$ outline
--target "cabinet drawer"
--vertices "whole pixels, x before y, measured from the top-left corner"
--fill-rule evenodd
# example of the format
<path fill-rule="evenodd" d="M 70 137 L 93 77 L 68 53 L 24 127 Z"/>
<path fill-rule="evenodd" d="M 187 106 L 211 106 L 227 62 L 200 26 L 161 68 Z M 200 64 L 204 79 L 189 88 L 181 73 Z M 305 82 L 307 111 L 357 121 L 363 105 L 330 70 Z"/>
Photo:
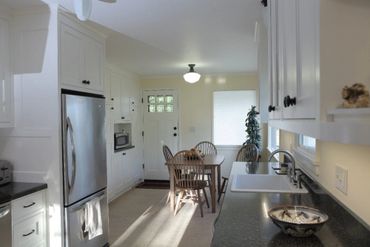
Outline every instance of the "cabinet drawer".
<path fill-rule="evenodd" d="M 35 212 L 44 208 L 45 206 L 45 193 L 44 191 L 41 191 L 34 193 L 20 198 L 12 201 L 12 210 L 13 220 L 16 221 Z"/>
<path fill-rule="evenodd" d="M 45 238 L 46 234 L 45 229 L 45 211 L 40 211 L 40 212 L 31 217 L 24 220 L 18 223 L 13 226 L 13 247 L 25 247 L 23 246 L 34 247 L 45 246 Z"/>

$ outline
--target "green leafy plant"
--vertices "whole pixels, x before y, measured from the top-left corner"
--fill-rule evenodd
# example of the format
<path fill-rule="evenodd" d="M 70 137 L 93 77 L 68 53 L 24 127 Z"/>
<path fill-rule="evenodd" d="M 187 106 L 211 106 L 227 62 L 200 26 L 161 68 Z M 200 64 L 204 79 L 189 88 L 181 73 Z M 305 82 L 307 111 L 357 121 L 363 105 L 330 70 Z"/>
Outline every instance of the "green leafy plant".
<path fill-rule="evenodd" d="M 259 123 L 257 119 L 257 117 L 259 114 L 260 113 L 256 110 L 256 106 L 252 106 L 250 110 L 247 114 L 247 117 L 245 121 L 246 130 L 247 134 L 247 138 L 246 142 L 243 143 L 243 145 L 250 144 L 255 144 L 259 150 L 260 148 L 260 144 L 261 140 Z"/>

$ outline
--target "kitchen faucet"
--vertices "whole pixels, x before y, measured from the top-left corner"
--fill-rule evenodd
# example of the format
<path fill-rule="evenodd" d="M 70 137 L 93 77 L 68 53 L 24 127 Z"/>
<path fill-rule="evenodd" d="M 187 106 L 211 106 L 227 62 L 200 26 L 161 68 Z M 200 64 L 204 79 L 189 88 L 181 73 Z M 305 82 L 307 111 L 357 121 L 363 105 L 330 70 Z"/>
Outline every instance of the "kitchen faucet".
<path fill-rule="evenodd" d="M 297 184 L 296 174 L 295 159 L 292 154 L 288 151 L 287 150 L 277 149 L 272 152 L 269 157 L 268 160 L 270 162 L 273 156 L 278 153 L 283 153 L 288 156 L 291 161 L 291 167 L 292 168 L 288 169 L 288 175 L 290 179 L 291 180 L 289 181 L 295 185 Z"/>

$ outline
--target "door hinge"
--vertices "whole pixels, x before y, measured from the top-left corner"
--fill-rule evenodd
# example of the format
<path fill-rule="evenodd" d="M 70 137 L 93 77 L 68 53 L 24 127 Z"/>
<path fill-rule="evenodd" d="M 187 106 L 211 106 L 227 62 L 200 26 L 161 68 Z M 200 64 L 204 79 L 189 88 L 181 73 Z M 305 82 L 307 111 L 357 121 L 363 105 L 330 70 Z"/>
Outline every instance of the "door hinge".
<path fill-rule="evenodd" d="M 142 169 L 145 169 L 145 164 L 142 164 Z"/>
<path fill-rule="evenodd" d="M 144 131 L 142 131 L 142 135 L 144 138 Z"/>

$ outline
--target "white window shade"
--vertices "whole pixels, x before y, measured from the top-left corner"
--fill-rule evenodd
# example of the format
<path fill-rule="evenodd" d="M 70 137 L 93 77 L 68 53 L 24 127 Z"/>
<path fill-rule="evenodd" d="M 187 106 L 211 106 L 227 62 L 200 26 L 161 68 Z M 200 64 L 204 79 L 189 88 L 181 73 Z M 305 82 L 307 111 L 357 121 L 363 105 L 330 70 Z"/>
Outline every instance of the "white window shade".
<path fill-rule="evenodd" d="M 217 145 L 242 145 L 246 140 L 247 132 L 246 134 L 245 120 L 247 116 L 248 111 L 250 110 L 252 105 L 256 105 L 256 90 L 244 90 L 242 91 L 219 91 L 213 93 L 213 142 Z"/>

